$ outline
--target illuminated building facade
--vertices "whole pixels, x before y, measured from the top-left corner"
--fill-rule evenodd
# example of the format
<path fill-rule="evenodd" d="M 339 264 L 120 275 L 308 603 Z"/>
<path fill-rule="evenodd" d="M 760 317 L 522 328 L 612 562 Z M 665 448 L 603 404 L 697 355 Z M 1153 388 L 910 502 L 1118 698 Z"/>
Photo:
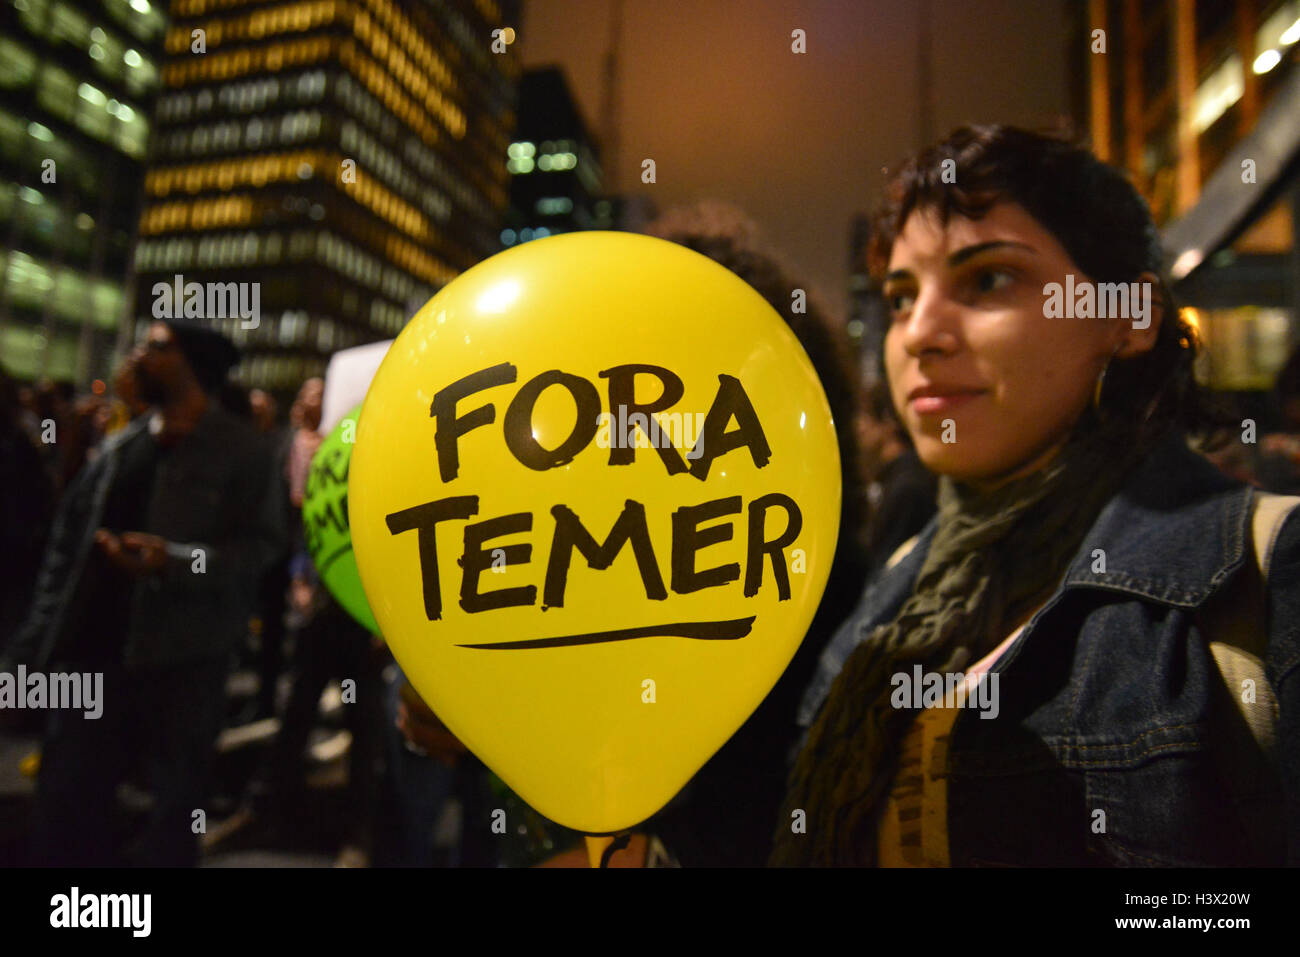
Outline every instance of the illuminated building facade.
<path fill-rule="evenodd" d="M 493 32 L 517 21 L 519 4 L 495 0 L 307 0 L 267 4 L 235 0 L 176 0 L 171 11 L 152 163 L 146 179 L 137 258 L 137 318 L 145 322 L 157 313 L 156 283 L 259 283 L 260 316 L 202 315 L 246 350 L 236 376 L 246 384 L 286 394 L 323 369 L 332 351 L 395 335 L 418 307 L 451 278 L 497 250 L 509 176 L 502 162 L 513 127 L 517 55 L 492 51 Z"/>
<path fill-rule="evenodd" d="M 107 377 L 119 328 L 130 311 L 125 290 L 151 124 L 152 102 L 157 92 L 165 16 L 153 0 L 0 0 L 0 360 L 8 373 L 23 381 L 46 377 L 85 386 L 92 377 Z"/>
<path fill-rule="evenodd" d="M 519 83 L 518 120 L 513 141 L 505 152 L 505 165 L 510 177 L 510 208 L 499 240 L 503 248 L 538 238 L 579 229 L 614 228 L 620 217 L 618 200 L 600 197 L 602 178 L 598 149 L 570 91 L 563 73 L 554 67 L 526 71 Z"/>
<path fill-rule="evenodd" d="M 1082 47 L 1089 50 L 1088 111 L 1093 146 L 1101 157 L 1124 168 L 1147 198 L 1159 224 L 1177 299 L 1196 326 L 1207 348 L 1199 375 L 1217 389 L 1249 396 L 1270 388 L 1280 367 L 1300 342 L 1300 265 L 1294 238 L 1300 207 L 1300 0 L 1089 0 Z"/>

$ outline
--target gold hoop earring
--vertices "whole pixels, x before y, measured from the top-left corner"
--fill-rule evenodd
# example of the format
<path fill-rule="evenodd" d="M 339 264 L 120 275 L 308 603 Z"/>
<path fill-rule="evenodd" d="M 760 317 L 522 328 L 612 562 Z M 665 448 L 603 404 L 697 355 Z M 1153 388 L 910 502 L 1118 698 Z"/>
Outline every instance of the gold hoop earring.
<path fill-rule="evenodd" d="M 1101 408 L 1101 400 L 1106 374 L 1110 364 L 1109 359 L 1097 379 L 1092 400 L 1092 406 L 1094 410 L 1099 412 Z"/>
<path fill-rule="evenodd" d="M 1092 406 L 1095 412 L 1101 412 L 1102 396 L 1107 375 L 1112 361 L 1119 350 L 1118 345 L 1108 359 L 1101 372 L 1097 380 L 1092 401 Z"/>

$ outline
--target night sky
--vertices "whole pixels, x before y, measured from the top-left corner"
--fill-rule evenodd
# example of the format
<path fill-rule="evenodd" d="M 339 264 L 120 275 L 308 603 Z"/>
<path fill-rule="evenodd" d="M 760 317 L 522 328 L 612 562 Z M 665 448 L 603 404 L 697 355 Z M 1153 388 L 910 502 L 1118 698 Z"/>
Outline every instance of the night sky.
<path fill-rule="evenodd" d="M 772 0 L 624 0 L 621 91 L 621 163 L 605 172 L 607 187 L 628 192 L 648 191 L 661 208 L 698 199 L 721 199 L 736 204 L 757 221 L 767 242 L 841 315 L 845 306 L 849 225 L 853 213 L 873 209 L 885 178 L 881 171 L 921 144 L 918 50 L 920 0 L 884 0 L 776 2 Z M 934 137 L 964 122 L 1005 122 L 1038 127 L 1054 125 L 1069 109 L 1068 5 L 1083 0 L 930 0 Z M 526 67 L 556 64 L 565 69 L 587 122 L 600 133 L 603 60 L 609 33 L 610 0 L 526 0 L 518 47 Z M 657 183 L 640 182 L 641 160 L 656 160 Z M 791 31 L 806 30 L 807 53 L 791 53 Z"/>

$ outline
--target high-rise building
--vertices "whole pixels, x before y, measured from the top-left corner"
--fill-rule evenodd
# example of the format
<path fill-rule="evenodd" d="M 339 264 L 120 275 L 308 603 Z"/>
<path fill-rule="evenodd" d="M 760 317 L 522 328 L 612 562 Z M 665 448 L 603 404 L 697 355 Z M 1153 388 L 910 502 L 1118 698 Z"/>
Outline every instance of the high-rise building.
<path fill-rule="evenodd" d="M 393 336 L 437 288 L 497 249 L 509 178 L 502 161 L 513 129 L 518 57 L 509 46 L 519 11 L 518 0 L 292 0 L 262 4 L 243 0 L 175 0 L 167 38 L 155 147 L 147 181 L 137 257 L 138 319 L 145 321 L 170 309 L 204 319 L 231 335 L 246 351 L 236 376 L 247 384 L 285 393 L 320 371 L 334 350 Z"/>
<path fill-rule="evenodd" d="M 575 102 L 563 73 L 557 67 L 525 71 L 520 81 L 517 126 L 506 153 L 505 166 L 511 176 L 509 213 L 500 237 L 501 245 L 507 247 L 534 239 L 568 231 L 615 226 L 618 211 L 614 200 L 600 197 L 602 175 L 599 163 L 599 149 Z"/>
<path fill-rule="evenodd" d="M 29 380 L 45 377 L 85 385 L 92 377 L 107 376 L 118 329 L 130 311 L 124 288 L 139 211 L 139 199 L 166 19 L 155 0 L 0 0 L 0 362 L 11 375 Z"/>
<path fill-rule="evenodd" d="M 1217 389 L 1249 393 L 1267 389 L 1300 338 L 1300 263 L 1294 238 L 1300 214 L 1300 11 L 1299 0 L 1089 0 L 1078 44 L 1089 50 L 1088 107 L 1092 144 L 1099 156 L 1125 169 L 1150 203 L 1159 224 L 1176 296 L 1207 346 L 1201 376 Z"/>

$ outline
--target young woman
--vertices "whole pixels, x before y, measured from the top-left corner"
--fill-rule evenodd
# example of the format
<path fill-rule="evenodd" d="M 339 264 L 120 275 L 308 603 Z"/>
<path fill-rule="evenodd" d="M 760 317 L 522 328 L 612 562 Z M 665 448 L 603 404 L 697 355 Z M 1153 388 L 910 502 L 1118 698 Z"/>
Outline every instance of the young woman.
<path fill-rule="evenodd" d="M 1147 207 L 1120 173 L 1065 142 L 1006 127 L 963 128 L 906 164 L 894 182 L 873 240 L 892 317 L 883 353 L 893 402 L 925 465 L 940 476 L 939 515 L 869 588 L 826 650 L 800 712 L 808 734 L 793 771 L 771 862 L 778 865 L 1215 865 L 1300 863 L 1300 587 L 1300 516 L 1226 478 L 1187 446 L 1187 436 L 1209 421 L 1190 369 L 1197 343 L 1160 282 L 1160 250 Z"/>

